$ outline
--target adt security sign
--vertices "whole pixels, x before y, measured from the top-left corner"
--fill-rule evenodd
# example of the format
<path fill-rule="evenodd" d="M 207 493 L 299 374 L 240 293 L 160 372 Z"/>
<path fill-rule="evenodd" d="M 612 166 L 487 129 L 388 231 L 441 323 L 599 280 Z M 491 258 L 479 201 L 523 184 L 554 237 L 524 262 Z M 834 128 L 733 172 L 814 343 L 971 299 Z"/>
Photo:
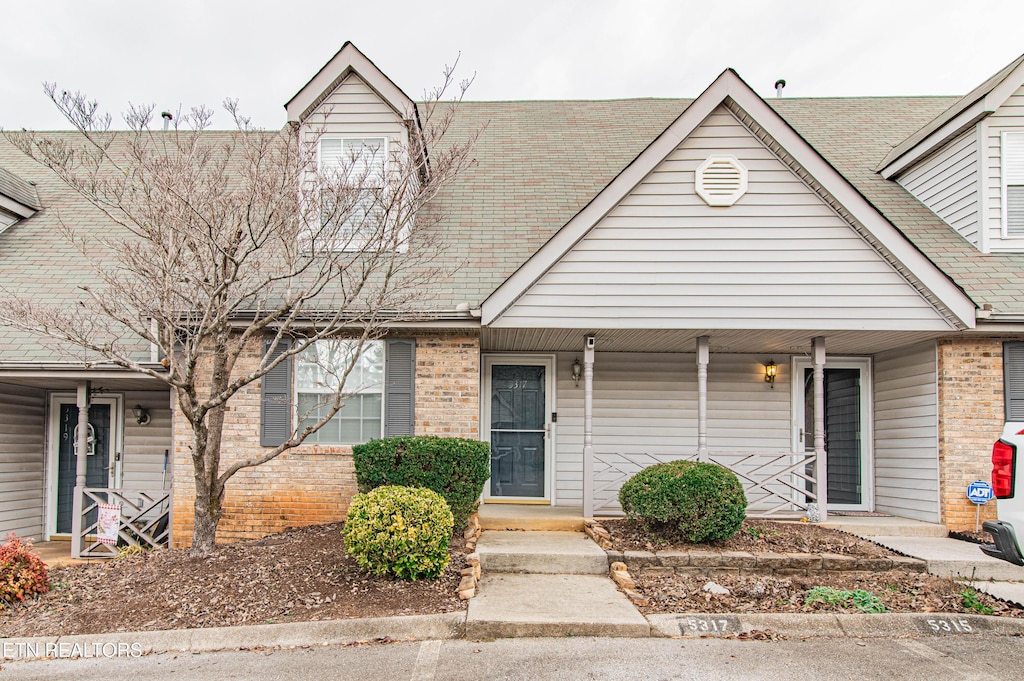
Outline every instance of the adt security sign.
<path fill-rule="evenodd" d="M 994 498 L 994 493 L 990 483 L 983 481 L 976 481 L 969 484 L 967 488 L 967 496 L 969 500 L 976 504 L 984 504 Z"/>

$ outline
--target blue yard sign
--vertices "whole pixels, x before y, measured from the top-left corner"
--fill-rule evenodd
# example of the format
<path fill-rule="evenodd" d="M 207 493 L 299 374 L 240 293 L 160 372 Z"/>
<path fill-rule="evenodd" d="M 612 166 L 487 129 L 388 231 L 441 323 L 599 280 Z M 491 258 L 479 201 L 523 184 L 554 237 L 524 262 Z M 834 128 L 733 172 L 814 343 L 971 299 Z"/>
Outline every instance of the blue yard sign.
<path fill-rule="evenodd" d="M 994 494 L 993 489 L 990 483 L 983 481 L 976 481 L 969 484 L 967 488 L 967 496 L 969 500 L 976 504 L 984 504 L 994 498 Z"/>

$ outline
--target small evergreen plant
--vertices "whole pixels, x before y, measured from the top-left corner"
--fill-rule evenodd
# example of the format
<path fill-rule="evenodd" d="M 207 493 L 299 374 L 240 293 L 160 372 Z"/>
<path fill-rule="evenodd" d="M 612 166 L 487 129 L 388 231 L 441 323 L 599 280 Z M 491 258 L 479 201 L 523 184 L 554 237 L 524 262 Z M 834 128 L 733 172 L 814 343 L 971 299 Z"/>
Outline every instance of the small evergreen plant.
<path fill-rule="evenodd" d="M 619 494 L 619 501 L 627 517 L 640 522 L 648 532 L 666 539 L 681 539 L 688 542 L 699 543 L 727 539 L 739 530 L 745 517 L 747 502 L 742 486 L 735 474 L 718 464 L 678 460 L 651 466 L 639 472 L 622 485 Z"/>
<path fill-rule="evenodd" d="M 446 500 L 430 489 L 395 486 L 383 486 L 355 496 L 350 506 L 343 531 L 346 551 L 355 558 L 359 566 L 379 576 L 390 574 L 406 580 L 439 577 L 449 562 L 449 546 L 453 525 L 453 517 Z"/>
<path fill-rule="evenodd" d="M 8 536 L 6 541 L 0 549 L 0 610 L 6 603 L 23 602 L 30 596 L 46 593 L 50 587 L 48 574 L 46 566 L 36 553 L 32 552 L 32 540 L 22 539 L 12 532 Z"/>

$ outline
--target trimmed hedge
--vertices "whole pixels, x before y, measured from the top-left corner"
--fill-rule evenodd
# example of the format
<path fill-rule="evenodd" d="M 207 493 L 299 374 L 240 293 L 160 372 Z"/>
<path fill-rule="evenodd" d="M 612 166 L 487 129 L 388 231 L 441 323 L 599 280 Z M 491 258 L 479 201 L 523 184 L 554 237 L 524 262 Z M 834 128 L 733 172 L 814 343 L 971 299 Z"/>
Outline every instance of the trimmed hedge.
<path fill-rule="evenodd" d="M 747 502 L 742 486 L 735 474 L 718 464 L 678 460 L 651 466 L 639 472 L 622 485 L 619 494 L 619 501 L 627 517 L 639 521 L 650 532 L 695 543 L 727 539 L 738 531 L 745 517 Z"/>
<path fill-rule="evenodd" d="M 355 496 L 350 506 L 343 531 L 346 551 L 355 558 L 359 566 L 377 575 L 392 574 L 402 579 L 413 580 L 423 577 L 434 578 L 443 572 L 449 561 L 449 545 L 453 527 L 452 514 L 445 500 L 438 494 L 429 489 L 394 486 L 383 486 Z"/>
<path fill-rule="evenodd" d="M 392 485 L 428 488 L 440 494 L 448 503 L 454 518 L 454 530 L 462 530 L 475 510 L 484 485 L 490 474 L 490 449 L 488 443 L 469 439 L 426 436 L 403 436 L 375 440 L 352 447 L 358 490 L 364 493 L 381 486 Z"/>

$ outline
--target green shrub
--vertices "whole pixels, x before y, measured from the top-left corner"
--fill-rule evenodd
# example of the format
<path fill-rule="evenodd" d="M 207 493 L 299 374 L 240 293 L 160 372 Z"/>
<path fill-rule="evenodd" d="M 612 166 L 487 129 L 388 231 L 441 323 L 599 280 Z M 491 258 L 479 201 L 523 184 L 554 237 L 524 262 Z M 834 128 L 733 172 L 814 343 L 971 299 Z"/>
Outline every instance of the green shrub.
<path fill-rule="evenodd" d="M 449 561 L 448 549 L 453 527 L 452 513 L 444 499 L 430 489 L 393 486 L 383 486 L 355 496 L 350 506 L 343 531 L 346 551 L 355 558 L 359 566 L 377 575 L 393 574 L 399 578 L 413 580 L 423 577 L 437 577 L 443 572 Z"/>
<path fill-rule="evenodd" d="M 698 543 L 725 539 L 738 532 L 744 519 L 747 502 L 742 486 L 736 476 L 726 468 L 715 464 L 680 460 L 651 466 L 641 471 L 624 483 L 619 492 L 619 501 L 628 518 L 639 521 L 649 532 L 668 538 L 680 538 L 689 542 Z"/>
<path fill-rule="evenodd" d="M 29 596 L 46 593 L 49 589 L 49 578 L 45 564 L 32 550 L 31 540 L 24 540 L 18 537 L 13 532 L 8 535 L 6 543 L 0 549 L 0 610 L 5 603 L 22 602 Z"/>
<path fill-rule="evenodd" d="M 394 485 L 428 488 L 442 495 L 448 503 L 454 518 L 454 529 L 462 530 L 475 510 L 484 485 L 490 474 L 490 448 L 486 442 L 457 438 L 402 436 L 373 441 L 353 447 L 353 456 L 359 492 L 366 492 L 379 486 Z"/>

